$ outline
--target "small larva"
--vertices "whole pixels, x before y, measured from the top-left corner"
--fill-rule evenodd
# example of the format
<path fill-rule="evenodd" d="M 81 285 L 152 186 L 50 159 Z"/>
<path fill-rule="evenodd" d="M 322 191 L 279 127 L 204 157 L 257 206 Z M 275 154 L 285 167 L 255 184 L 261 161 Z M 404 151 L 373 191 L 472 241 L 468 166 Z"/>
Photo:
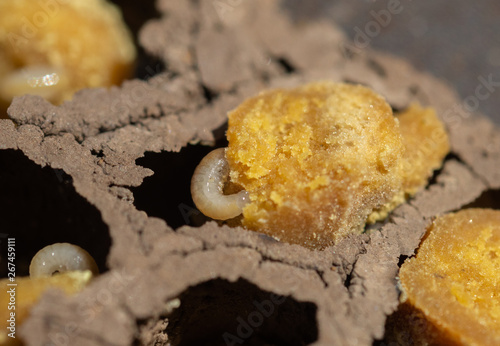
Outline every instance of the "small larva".
<path fill-rule="evenodd" d="M 52 100 L 62 94 L 68 86 L 68 80 L 67 76 L 62 69 L 48 66 L 36 65 L 38 66 L 29 66 L 14 71 L 4 76 L 0 82 L 0 96 L 6 100 L 9 100 L 16 96 L 27 94 L 34 94 L 42 96 L 47 99 Z"/>
<path fill-rule="evenodd" d="M 211 218 L 219 220 L 225 220 L 233 218 L 241 214 L 244 206 L 248 203 L 249 199 L 248 193 L 244 190 L 235 194 L 227 195 L 223 194 L 224 183 L 227 181 L 229 173 L 229 166 L 225 156 L 225 148 L 220 148 L 214 150 L 204 157 L 194 172 L 191 183 L 191 192 L 193 200 L 197 208 L 205 215 Z"/>
<path fill-rule="evenodd" d="M 29 269 L 30 277 L 33 278 L 48 276 L 58 273 L 76 270 L 90 270 L 94 276 L 99 273 L 96 262 L 88 252 L 80 247 L 69 243 L 56 243 L 47 246 L 38 251 L 31 261 Z"/>

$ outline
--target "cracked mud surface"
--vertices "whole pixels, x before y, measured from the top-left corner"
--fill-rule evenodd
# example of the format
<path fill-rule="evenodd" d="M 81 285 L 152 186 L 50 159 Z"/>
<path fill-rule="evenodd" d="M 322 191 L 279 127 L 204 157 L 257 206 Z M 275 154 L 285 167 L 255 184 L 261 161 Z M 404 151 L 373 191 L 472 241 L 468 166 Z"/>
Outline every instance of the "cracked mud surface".
<path fill-rule="evenodd" d="M 242 344 L 310 344 L 368 345 L 383 337 L 386 318 L 399 304 L 396 277 L 400 260 L 412 255 L 432 217 L 477 202 L 493 208 L 500 185 L 500 130 L 479 114 L 460 113 L 458 95 L 446 85 L 429 75 L 417 71 L 401 59 L 370 50 L 358 54 L 345 51 L 345 37 L 339 29 L 325 22 L 295 24 L 275 1 L 244 2 L 221 15 L 209 2 L 177 2 L 164 0 L 157 3 L 162 17 L 147 22 L 139 34 L 140 43 L 148 54 L 161 61 L 166 68 L 148 67 L 156 73 L 146 80 L 130 80 L 118 88 L 82 90 L 71 101 L 57 107 L 36 96 L 25 96 L 15 99 L 8 112 L 14 122 L 0 119 L 0 189 L 0 210 L 5 212 L 0 226 L 28 248 L 17 254 L 27 263 L 37 244 L 75 240 L 100 259 L 105 271 L 77 296 L 67 297 L 57 291 L 48 291 L 19 330 L 27 345 L 66 344 L 77 345 L 188 344 Z M 363 83 L 385 96 L 395 109 L 403 109 L 413 101 L 434 107 L 448 128 L 453 152 L 427 188 L 392 213 L 387 221 L 358 236 L 353 236 L 322 251 L 311 251 L 299 246 L 280 243 L 264 235 L 203 220 L 187 193 L 191 172 L 205 152 L 222 145 L 227 112 L 245 98 L 265 88 L 297 85 L 317 79 Z"/>

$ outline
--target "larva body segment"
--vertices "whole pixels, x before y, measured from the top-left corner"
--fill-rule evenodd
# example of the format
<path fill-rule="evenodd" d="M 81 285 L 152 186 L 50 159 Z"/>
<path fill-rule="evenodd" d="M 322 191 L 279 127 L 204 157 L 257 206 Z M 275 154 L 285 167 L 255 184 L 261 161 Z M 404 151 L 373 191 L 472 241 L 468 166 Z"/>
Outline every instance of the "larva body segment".
<path fill-rule="evenodd" d="M 214 150 L 204 157 L 195 170 L 191 183 L 191 192 L 193 200 L 198 209 L 205 215 L 214 219 L 221 220 L 225 220 L 233 218 L 241 214 L 244 206 L 248 203 L 248 193 L 244 190 L 234 194 L 226 195 L 223 194 L 224 185 L 228 178 L 229 174 L 229 167 L 225 155 L 225 148 L 220 148 Z"/>
<path fill-rule="evenodd" d="M 31 278 L 50 276 L 56 273 L 79 270 L 90 270 L 93 275 L 97 275 L 99 272 L 96 262 L 88 252 L 80 247 L 69 243 L 54 243 L 56 244 L 49 245 L 38 251 L 31 261 L 29 270 Z"/>

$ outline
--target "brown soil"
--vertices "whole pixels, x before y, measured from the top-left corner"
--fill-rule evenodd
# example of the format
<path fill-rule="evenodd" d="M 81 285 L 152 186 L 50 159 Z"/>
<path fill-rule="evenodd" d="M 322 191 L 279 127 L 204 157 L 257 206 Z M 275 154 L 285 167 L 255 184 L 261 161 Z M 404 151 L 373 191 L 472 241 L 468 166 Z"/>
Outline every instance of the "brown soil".
<path fill-rule="evenodd" d="M 414 69 L 402 59 L 369 50 L 352 50 L 341 31 L 326 21 L 294 23 L 276 1 L 162 1 L 158 1 L 159 18 L 147 22 L 139 33 L 139 42 L 155 63 L 145 66 L 147 78 L 131 80 L 111 89 L 82 90 L 70 101 L 56 107 L 37 96 L 16 97 L 8 111 L 12 120 L 0 120 L 0 233 L 17 238 L 19 275 L 35 251 L 52 242 L 72 241 L 93 254 L 104 273 L 79 294 L 70 298 L 55 290 L 47 293 L 18 331 L 28 345 L 59 344 L 75 345 L 192 344 L 288 344 L 369 345 L 383 337 L 385 320 L 399 305 L 395 278 L 400 260 L 412 255 L 432 217 L 475 202 L 498 208 L 498 198 L 490 198 L 500 186 L 500 130 L 482 115 L 461 113 L 457 94 L 438 79 Z M 415 101 L 435 108 L 450 133 L 452 153 L 427 188 L 395 210 L 384 224 L 377 224 L 362 235 L 354 236 L 319 252 L 279 242 L 258 233 L 205 221 L 189 199 L 189 179 L 200 158 L 215 146 L 223 146 L 226 114 L 248 96 L 268 87 L 295 86 L 317 79 L 362 83 L 383 94 L 394 109 L 402 110 Z"/>

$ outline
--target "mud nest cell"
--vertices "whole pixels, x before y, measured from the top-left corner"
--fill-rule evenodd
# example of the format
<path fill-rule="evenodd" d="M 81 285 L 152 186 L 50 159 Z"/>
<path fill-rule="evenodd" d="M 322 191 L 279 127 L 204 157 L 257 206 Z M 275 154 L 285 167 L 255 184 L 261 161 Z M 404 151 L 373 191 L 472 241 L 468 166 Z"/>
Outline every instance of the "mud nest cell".
<path fill-rule="evenodd" d="M 240 279 L 234 283 L 219 279 L 215 279 L 189 288 L 179 298 L 181 306 L 168 316 L 169 323 L 166 331 L 173 345 L 213 345 L 236 344 L 261 345 L 265 344 L 276 345 L 308 345 L 317 339 L 316 314 L 316 308 L 314 304 L 305 302 L 301 303 L 292 298 L 281 296 L 261 290 L 256 286 L 245 280 Z"/>
<path fill-rule="evenodd" d="M 20 276 L 28 276 L 28 268 L 32 257 L 43 247 L 58 242 L 68 242 L 79 246 L 87 250 L 95 259 L 101 272 L 107 271 L 106 260 L 111 244 L 111 240 L 107 226 L 102 220 L 100 212 L 85 199 L 76 192 L 72 184 L 72 178 L 60 169 L 55 169 L 47 166 L 42 168 L 30 160 L 19 150 L 2 150 L 0 154 L 0 208 L 1 212 L 0 225 L 2 244 L 6 253 L 6 238 L 15 238 L 18 245 L 16 256 L 16 274 Z M 2 266 L 2 277 L 6 276 L 7 266 Z"/>
<path fill-rule="evenodd" d="M 28 346 L 61 342 L 73 345 L 120 345 L 147 344 L 152 340 L 175 345 L 222 344 L 232 340 L 233 344 L 318 345 L 346 344 L 369 345 L 383 338 L 386 319 L 397 309 L 399 296 L 396 280 L 401 262 L 412 256 L 433 217 L 468 206 L 498 208 L 500 131 L 485 117 L 465 111 L 456 93 L 438 79 L 416 70 L 403 60 L 368 49 L 346 52 L 345 48 L 353 45 L 333 23 L 323 20 L 294 22 L 280 1 L 180 1 L 160 0 L 140 11 L 140 3 L 124 2 L 125 18 L 132 28 L 141 53 L 135 78 L 108 89 L 81 89 L 72 99 L 56 107 L 40 97 L 25 95 L 14 99 L 8 111 L 11 120 L 0 120 L 0 239 L 16 237 L 18 275 L 25 275 L 32 255 L 46 244 L 69 241 L 87 250 L 96 260 L 103 273 L 78 294 L 69 297 L 54 289 L 45 293 L 16 332 Z M 214 148 L 223 146 L 228 112 L 250 97 L 266 89 L 296 87 L 317 80 L 346 81 L 370 87 L 383 96 L 393 109 L 404 110 L 415 102 L 435 109 L 450 138 L 450 154 L 425 188 L 395 210 L 382 222 L 319 251 L 285 243 L 241 227 L 229 227 L 204 219 L 194 207 L 189 192 L 190 177 L 202 157 Z M 135 10 L 140 19 L 132 25 Z"/>

